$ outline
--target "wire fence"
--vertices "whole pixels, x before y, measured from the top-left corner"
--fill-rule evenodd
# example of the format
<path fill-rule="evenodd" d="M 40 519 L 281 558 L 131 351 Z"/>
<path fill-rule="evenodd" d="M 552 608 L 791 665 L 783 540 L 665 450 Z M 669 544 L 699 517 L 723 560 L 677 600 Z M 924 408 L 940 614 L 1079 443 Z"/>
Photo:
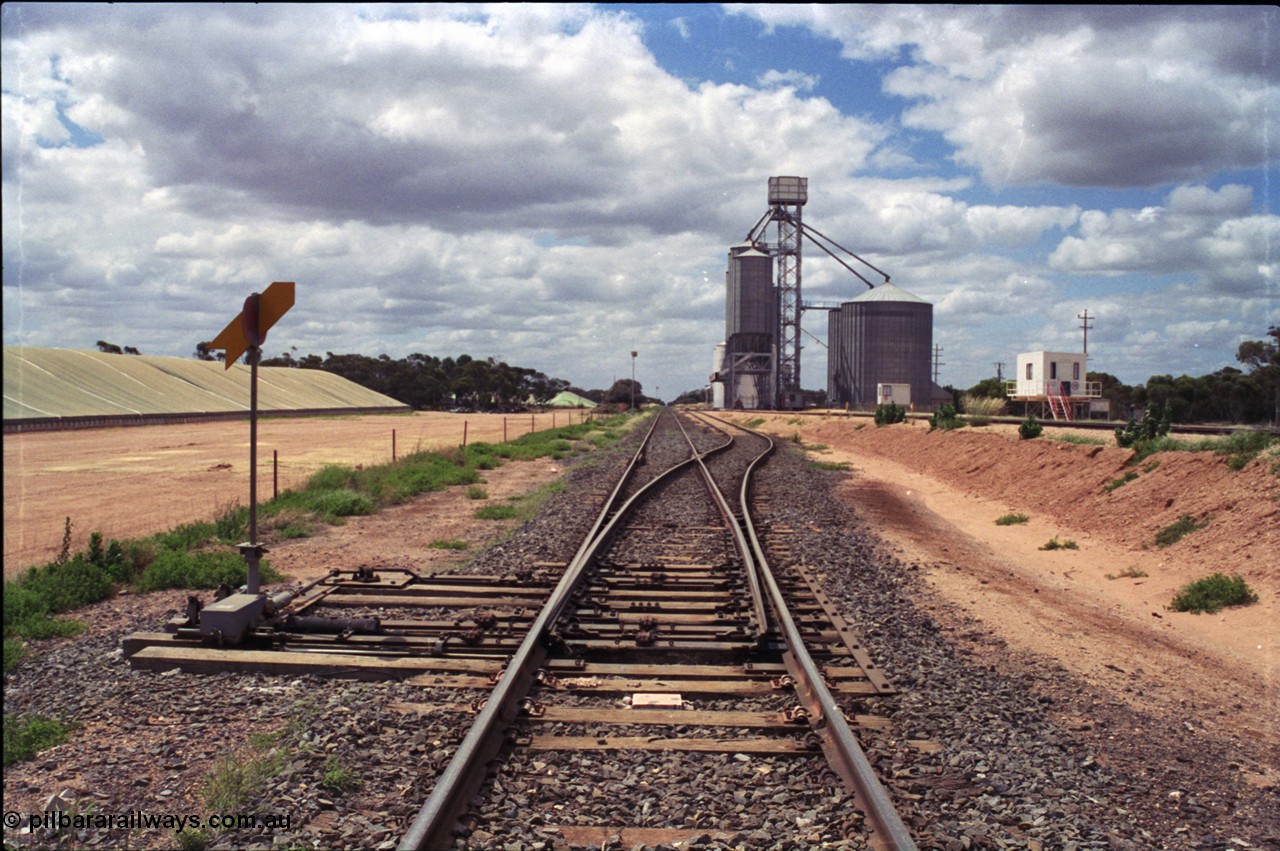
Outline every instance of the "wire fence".
<path fill-rule="evenodd" d="M 249 504 L 248 458 L 239 456 L 231 462 L 203 463 L 195 469 L 155 472 L 94 473 L 92 486 L 83 485 L 84 476 L 61 487 L 56 477 L 38 487 L 11 486 L 6 474 L 4 532 L 4 573 L 9 577 L 21 569 L 53 560 L 61 551 L 68 514 L 72 525 L 69 549 L 72 554 L 86 549 L 91 532 L 100 532 L 106 540 L 140 538 L 193 522 L 212 520 L 237 505 Z M 427 425 L 397 418 L 394 426 L 381 418 L 331 444 L 312 420 L 315 441 L 259 439 L 258 453 L 257 500 L 262 503 L 287 490 L 304 488 L 315 473 L 331 464 L 362 468 L 386 464 L 419 451 L 438 451 L 481 441 L 498 443 L 516 439 L 527 433 L 580 423 L 590 418 L 590 411 L 570 410 L 530 414 L 461 416 Z M 288 428 L 308 429 L 308 421 L 292 420 Z M 272 429 L 283 428 L 282 421 L 273 421 Z"/>

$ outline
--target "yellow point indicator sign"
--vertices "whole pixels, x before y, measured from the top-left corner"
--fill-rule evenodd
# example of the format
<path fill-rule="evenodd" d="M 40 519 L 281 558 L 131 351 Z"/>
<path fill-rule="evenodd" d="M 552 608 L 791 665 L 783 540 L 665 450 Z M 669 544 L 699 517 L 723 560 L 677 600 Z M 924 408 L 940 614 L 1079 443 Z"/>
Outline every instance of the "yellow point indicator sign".
<path fill-rule="evenodd" d="M 267 331 L 293 306 L 295 297 L 295 282 L 274 282 L 261 294 L 255 293 L 246 298 L 242 312 L 228 324 L 209 345 L 210 349 L 225 349 L 224 369 L 228 369 L 250 348 L 260 347 L 265 340 Z"/>

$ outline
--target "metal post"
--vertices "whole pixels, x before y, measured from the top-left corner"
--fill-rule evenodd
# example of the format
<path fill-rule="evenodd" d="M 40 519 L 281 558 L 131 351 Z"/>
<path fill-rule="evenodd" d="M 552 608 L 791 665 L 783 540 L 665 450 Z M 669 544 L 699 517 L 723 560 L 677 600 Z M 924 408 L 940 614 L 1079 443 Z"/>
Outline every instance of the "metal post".
<path fill-rule="evenodd" d="M 396 431 L 394 428 L 392 431 L 392 460 L 394 464 L 397 458 L 396 447 Z"/>
<path fill-rule="evenodd" d="M 462 446 L 464 450 L 467 444 L 467 438 L 468 422 L 464 419 L 464 430 L 463 437 Z"/>
<path fill-rule="evenodd" d="M 631 351 L 631 362 L 632 366 L 631 385 L 631 403 L 630 407 L 633 412 L 635 409 L 635 368 L 637 353 L 636 351 Z"/>
<path fill-rule="evenodd" d="M 277 499 L 279 494 L 278 485 L 278 450 L 273 450 L 273 499 Z"/>
<path fill-rule="evenodd" d="M 251 368 L 250 446 L 249 538 L 249 548 L 245 555 L 247 566 L 247 590 L 249 594 L 258 594 L 260 589 L 259 553 L 257 535 L 257 507 L 256 502 L 257 460 L 258 378 L 258 370 L 261 351 L 259 347 L 253 346 L 248 349 Z"/>

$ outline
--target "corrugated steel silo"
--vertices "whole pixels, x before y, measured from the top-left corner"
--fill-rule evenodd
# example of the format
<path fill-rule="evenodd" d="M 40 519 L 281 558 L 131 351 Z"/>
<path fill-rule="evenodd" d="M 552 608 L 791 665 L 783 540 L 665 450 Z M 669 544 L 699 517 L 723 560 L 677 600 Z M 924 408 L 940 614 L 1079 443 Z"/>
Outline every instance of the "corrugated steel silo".
<path fill-rule="evenodd" d="M 839 352 L 841 362 L 847 363 L 849 371 L 849 402 L 857 408 L 873 408 L 877 403 L 876 391 L 877 383 L 910 384 L 911 402 L 918 410 L 928 410 L 931 404 L 932 305 L 890 283 L 885 283 L 852 300 L 841 305 L 837 331 L 839 343 L 829 345 Z"/>
<path fill-rule="evenodd" d="M 844 319 L 843 311 L 839 308 L 828 310 L 828 348 L 827 383 L 827 404 L 831 407 L 841 406 L 850 401 L 850 363 L 849 352 L 842 332 Z"/>
<path fill-rule="evenodd" d="M 772 285 L 772 259 L 748 242 L 730 249 L 727 274 L 726 341 L 737 334 L 766 335 L 772 338 L 777 332 L 777 298 Z M 762 348 L 754 348 L 753 351 L 769 351 L 772 344 L 771 338 Z"/>

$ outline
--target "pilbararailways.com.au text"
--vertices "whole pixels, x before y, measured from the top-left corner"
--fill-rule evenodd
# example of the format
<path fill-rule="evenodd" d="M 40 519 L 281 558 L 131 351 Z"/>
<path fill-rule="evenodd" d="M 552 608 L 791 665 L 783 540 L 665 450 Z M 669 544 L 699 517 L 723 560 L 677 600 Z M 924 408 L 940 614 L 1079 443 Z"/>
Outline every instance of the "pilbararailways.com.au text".
<path fill-rule="evenodd" d="M 186 831 L 205 829 L 220 830 L 235 830 L 261 828 L 276 830 L 289 830 L 291 815 L 257 814 L 212 814 L 206 817 L 194 814 L 150 813 L 139 810 L 133 810 L 125 813 L 72 813 L 56 811 L 34 814 L 5 813 L 4 822 L 6 828 L 13 829 L 24 827 L 29 831 L 152 829 Z"/>

